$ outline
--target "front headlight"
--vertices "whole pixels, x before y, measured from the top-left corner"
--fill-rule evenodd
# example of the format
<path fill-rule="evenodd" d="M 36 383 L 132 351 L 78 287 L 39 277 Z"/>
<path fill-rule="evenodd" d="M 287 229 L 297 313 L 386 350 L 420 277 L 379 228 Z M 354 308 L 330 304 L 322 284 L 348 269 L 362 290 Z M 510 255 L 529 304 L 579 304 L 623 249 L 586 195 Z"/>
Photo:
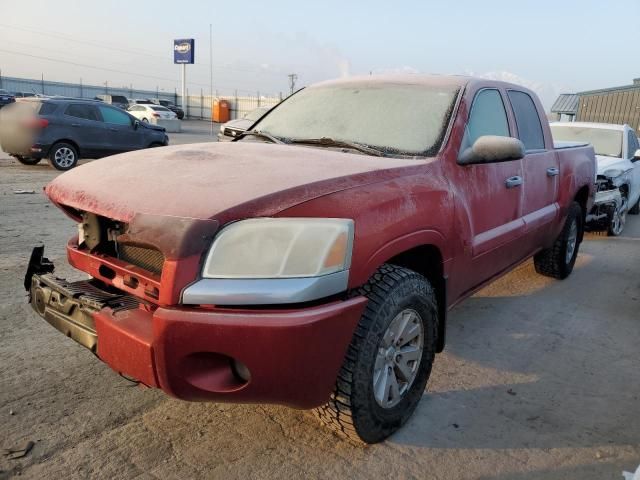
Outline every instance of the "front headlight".
<path fill-rule="evenodd" d="M 354 228 L 354 221 L 349 219 L 299 218 L 259 218 L 236 222 L 224 228 L 216 237 L 207 257 L 202 274 L 204 278 L 282 278 L 315 277 L 346 270 L 350 267 Z"/>

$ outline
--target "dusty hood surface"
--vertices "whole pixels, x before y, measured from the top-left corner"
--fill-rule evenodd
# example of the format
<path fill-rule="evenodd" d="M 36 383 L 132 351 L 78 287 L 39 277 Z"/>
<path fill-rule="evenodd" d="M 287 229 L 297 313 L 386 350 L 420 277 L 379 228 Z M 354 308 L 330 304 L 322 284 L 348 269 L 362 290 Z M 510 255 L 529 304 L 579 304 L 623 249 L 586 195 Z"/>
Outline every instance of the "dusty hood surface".
<path fill-rule="evenodd" d="M 128 222 L 138 213 L 207 219 L 216 217 L 222 212 L 234 209 L 245 216 L 273 215 L 287 208 L 319 196 L 403 174 L 406 167 L 418 167 L 423 161 L 375 157 L 323 149 L 245 141 L 232 143 L 203 143 L 150 149 L 113 156 L 85 164 L 59 176 L 44 189 L 54 202 L 122 221 Z"/>

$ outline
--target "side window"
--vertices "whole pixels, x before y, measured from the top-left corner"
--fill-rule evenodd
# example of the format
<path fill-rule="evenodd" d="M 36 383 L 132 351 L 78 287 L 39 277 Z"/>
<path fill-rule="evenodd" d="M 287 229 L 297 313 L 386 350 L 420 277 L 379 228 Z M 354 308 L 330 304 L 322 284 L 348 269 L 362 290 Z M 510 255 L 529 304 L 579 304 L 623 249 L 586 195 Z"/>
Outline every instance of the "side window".
<path fill-rule="evenodd" d="M 480 137 L 486 135 L 504 136 L 510 137 L 507 117 L 503 102 L 499 91 L 494 89 L 486 89 L 479 92 L 474 98 L 465 134 L 465 139 L 463 142 L 464 148 L 470 146 Z"/>
<path fill-rule="evenodd" d="M 67 106 L 65 111 L 65 115 L 83 119 L 88 120 L 99 121 L 95 109 L 92 105 L 82 104 L 71 104 Z"/>
<path fill-rule="evenodd" d="M 633 159 L 635 153 L 639 147 L 637 138 L 633 130 L 627 130 L 627 148 L 628 152 L 627 159 Z"/>
<path fill-rule="evenodd" d="M 545 148 L 543 130 L 537 110 L 531 97 L 527 94 L 523 92 L 512 90 L 508 90 L 508 96 L 514 112 L 519 138 L 523 143 L 527 151 L 536 150 L 542 150 Z"/>
<path fill-rule="evenodd" d="M 122 111 L 115 108 L 103 106 L 99 106 L 100 112 L 102 116 L 105 123 L 115 124 L 120 125 L 131 125 L 131 121 L 129 115 Z"/>

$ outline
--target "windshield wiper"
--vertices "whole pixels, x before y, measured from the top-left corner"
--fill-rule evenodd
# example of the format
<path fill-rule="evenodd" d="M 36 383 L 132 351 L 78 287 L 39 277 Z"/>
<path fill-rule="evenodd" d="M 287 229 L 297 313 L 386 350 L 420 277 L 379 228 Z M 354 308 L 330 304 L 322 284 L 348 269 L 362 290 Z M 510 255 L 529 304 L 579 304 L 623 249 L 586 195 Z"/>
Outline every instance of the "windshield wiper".
<path fill-rule="evenodd" d="M 384 152 L 375 148 L 355 142 L 351 142 L 333 139 L 328 137 L 322 137 L 320 138 L 296 139 L 292 139 L 287 142 L 288 144 L 317 145 L 327 147 L 340 147 L 352 149 L 374 156 L 385 156 Z"/>
<path fill-rule="evenodd" d="M 266 139 L 276 144 L 284 144 L 284 142 L 272 135 L 267 132 L 264 132 L 256 130 L 249 130 L 243 132 L 235 138 L 236 140 L 241 138 L 245 136 L 254 136 Z"/>

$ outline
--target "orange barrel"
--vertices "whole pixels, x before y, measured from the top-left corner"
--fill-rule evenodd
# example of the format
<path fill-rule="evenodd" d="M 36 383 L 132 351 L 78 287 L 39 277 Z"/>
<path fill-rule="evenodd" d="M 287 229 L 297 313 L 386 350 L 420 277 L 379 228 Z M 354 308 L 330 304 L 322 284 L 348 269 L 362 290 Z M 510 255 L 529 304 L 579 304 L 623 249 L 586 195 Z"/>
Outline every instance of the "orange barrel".
<path fill-rule="evenodd" d="M 230 120 L 230 110 L 229 101 L 216 99 L 213 103 L 212 118 L 213 122 L 224 123 Z"/>

